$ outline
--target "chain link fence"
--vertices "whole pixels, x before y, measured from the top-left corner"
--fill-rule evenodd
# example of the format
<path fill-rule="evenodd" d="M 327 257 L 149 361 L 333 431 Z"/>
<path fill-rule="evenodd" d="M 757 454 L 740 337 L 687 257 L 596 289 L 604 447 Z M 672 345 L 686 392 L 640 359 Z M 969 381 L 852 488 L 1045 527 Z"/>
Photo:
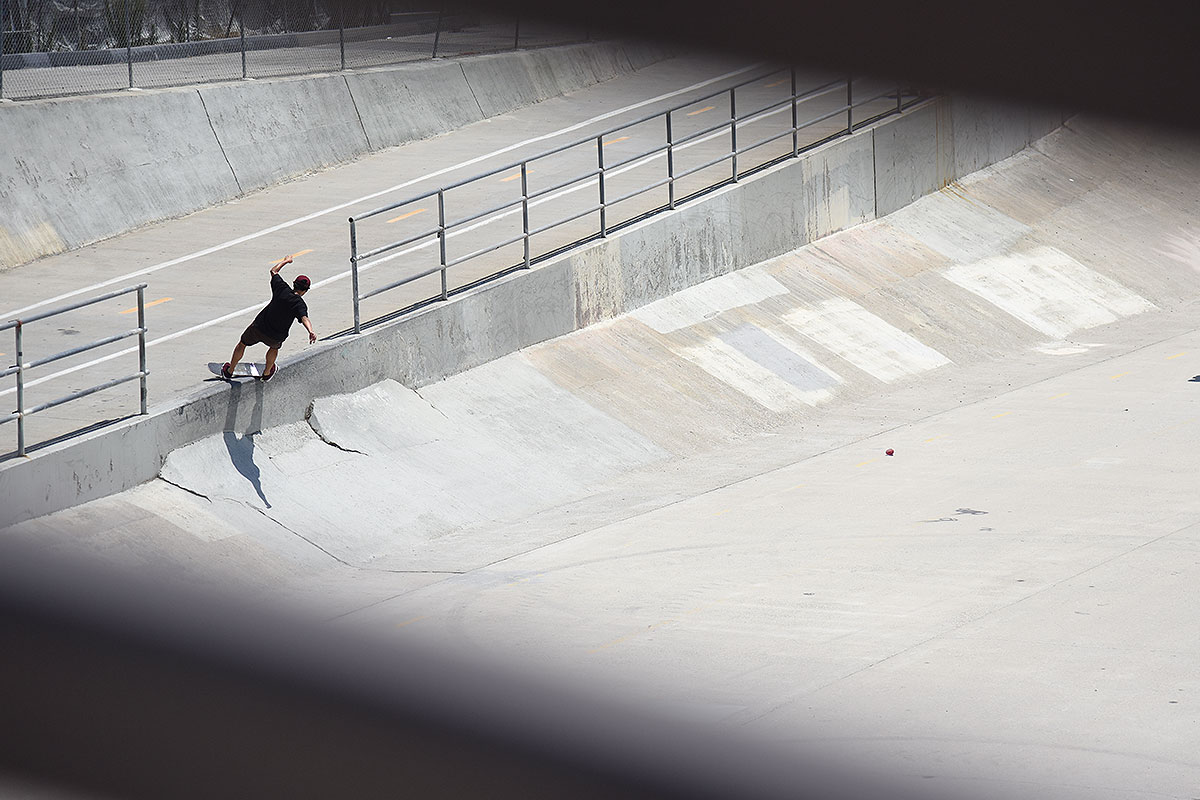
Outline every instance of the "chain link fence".
<path fill-rule="evenodd" d="M 460 4 L 427 0 L 423 3 L 351 0 L 0 0 L 0 99 L 30 99 L 127 89 L 187 85 L 207 82 L 329 72 L 375 67 L 426 59 L 582 42 L 591 38 L 588 31 L 499 15 Z"/>

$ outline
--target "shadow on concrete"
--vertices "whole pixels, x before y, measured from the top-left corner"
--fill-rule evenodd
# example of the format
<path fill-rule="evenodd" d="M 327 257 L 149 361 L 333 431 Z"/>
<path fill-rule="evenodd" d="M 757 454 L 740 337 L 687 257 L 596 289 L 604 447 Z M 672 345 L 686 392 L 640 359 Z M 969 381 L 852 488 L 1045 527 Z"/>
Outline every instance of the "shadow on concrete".
<path fill-rule="evenodd" d="M 229 400 L 223 434 L 223 438 L 231 463 L 238 472 L 249 481 L 268 509 L 272 507 L 262 488 L 260 470 L 254 460 L 254 436 L 261 432 L 262 412 L 264 385 L 256 380 L 253 384 L 231 383 Z M 243 391 L 252 392 L 254 405 L 243 435 L 239 437 L 237 433 L 237 419 Z"/>

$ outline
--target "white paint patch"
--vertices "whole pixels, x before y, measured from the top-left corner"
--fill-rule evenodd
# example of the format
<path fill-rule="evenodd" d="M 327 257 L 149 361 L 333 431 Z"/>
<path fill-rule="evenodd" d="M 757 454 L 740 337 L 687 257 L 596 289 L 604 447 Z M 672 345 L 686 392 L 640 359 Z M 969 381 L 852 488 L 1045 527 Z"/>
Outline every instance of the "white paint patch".
<path fill-rule="evenodd" d="M 1167 236 L 1164 249 L 1158 249 L 1159 253 L 1179 262 L 1188 265 L 1200 273 L 1200 235 L 1188 231 L 1183 231 L 1178 235 Z"/>
<path fill-rule="evenodd" d="M 725 311 L 760 302 L 770 297 L 786 294 L 789 290 L 776 279 L 760 269 L 749 268 L 714 278 L 633 311 L 632 316 L 660 333 L 669 333 L 710 319 Z"/>
<path fill-rule="evenodd" d="M 843 298 L 834 298 L 823 302 L 815 309 L 798 308 L 785 314 L 782 320 L 801 334 L 883 382 L 888 382 L 952 363 L 948 358 L 850 300 Z"/>
<path fill-rule="evenodd" d="M 1085 467 L 1096 469 L 1102 469 L 1118 465 L 1124 462 L 1125 459 L 1117 457 L 1095 457 L 1087 460 L 1083 462 Z"/>
<path fill-rule="evenodd" d="M 771 411 L 782 412 L 794 407 L 798 402 L 813 406 L 832 397 L 832 389 L 800 389 L 719 339 L 713 338 L 700 345 L 681 347 L 678 352 L 713 376 Z"/>
<path fill-rule="evenodd" d="M 998 307 L 1036 330 L 1051 336 L 1062 337 L 1076 330 L 1094 327 L 1157 308 L 1153 304 L 1109 278 L 1081 264 L 1065 253 L 1050 247 L 1040 247 L 1025 253 L 993 257 L 948 269 L 943 274 L 947 279 Z"/>
<path fill-rule="evenodd" d="M 1031 349 L 1044 354 L 1053 355 L 1064 355 L 1077 354 L 1087 352 L 1091 349 L 1104 346 L 1103 344 L 1097 343 L 1059 341 L 1042 343 Z"/>
<path fill-rule="evenodd" d="M 999 250 L 1007 250 L 1033 231 L 1029 226 L 1016 220 L 959 190 L 947 188 L 921 198 L 884 218 L 887 224 L 919 240 L 927 246 L 957 263 L 968 263 L 985 258 Z"/>

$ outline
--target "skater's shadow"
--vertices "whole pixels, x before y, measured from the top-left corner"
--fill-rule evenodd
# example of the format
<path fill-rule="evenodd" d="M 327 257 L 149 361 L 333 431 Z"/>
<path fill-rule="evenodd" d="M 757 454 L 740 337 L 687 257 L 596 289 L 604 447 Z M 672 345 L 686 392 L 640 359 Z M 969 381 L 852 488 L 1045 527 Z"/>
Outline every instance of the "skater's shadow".
<path fill-rule="evenodd" d="M 249 481 L 268 509 L 272 506 L 262 490 L 260 470 L 254 460 L 254 437 L 261 432 L 263 393 L 264 385 L 256 380 L 253 384 L 235 383 L 231 385 L 223 438 L 231 463 L 238 472 Z M 251 411 L 250 419 L 244 428 L 245 432 L 240 438 L 237 434 L 237 414 L 242 398 L 242 391 L 252 392 L 254 405 Z"/>

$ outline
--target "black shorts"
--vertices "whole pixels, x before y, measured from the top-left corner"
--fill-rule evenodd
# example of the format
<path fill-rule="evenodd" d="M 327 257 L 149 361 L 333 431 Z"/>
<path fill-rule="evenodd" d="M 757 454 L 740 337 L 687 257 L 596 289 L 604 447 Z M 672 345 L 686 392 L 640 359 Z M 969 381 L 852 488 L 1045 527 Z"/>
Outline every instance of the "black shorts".
<path fill-rule="evenodd" d="M 241 343 L 246 346 L 251 346 L 258 343 L 264 343 L 270 348 L 282 348 L 282 340 L 271 339 L 266 336 L 252 322 L 241 335 Z"/>

